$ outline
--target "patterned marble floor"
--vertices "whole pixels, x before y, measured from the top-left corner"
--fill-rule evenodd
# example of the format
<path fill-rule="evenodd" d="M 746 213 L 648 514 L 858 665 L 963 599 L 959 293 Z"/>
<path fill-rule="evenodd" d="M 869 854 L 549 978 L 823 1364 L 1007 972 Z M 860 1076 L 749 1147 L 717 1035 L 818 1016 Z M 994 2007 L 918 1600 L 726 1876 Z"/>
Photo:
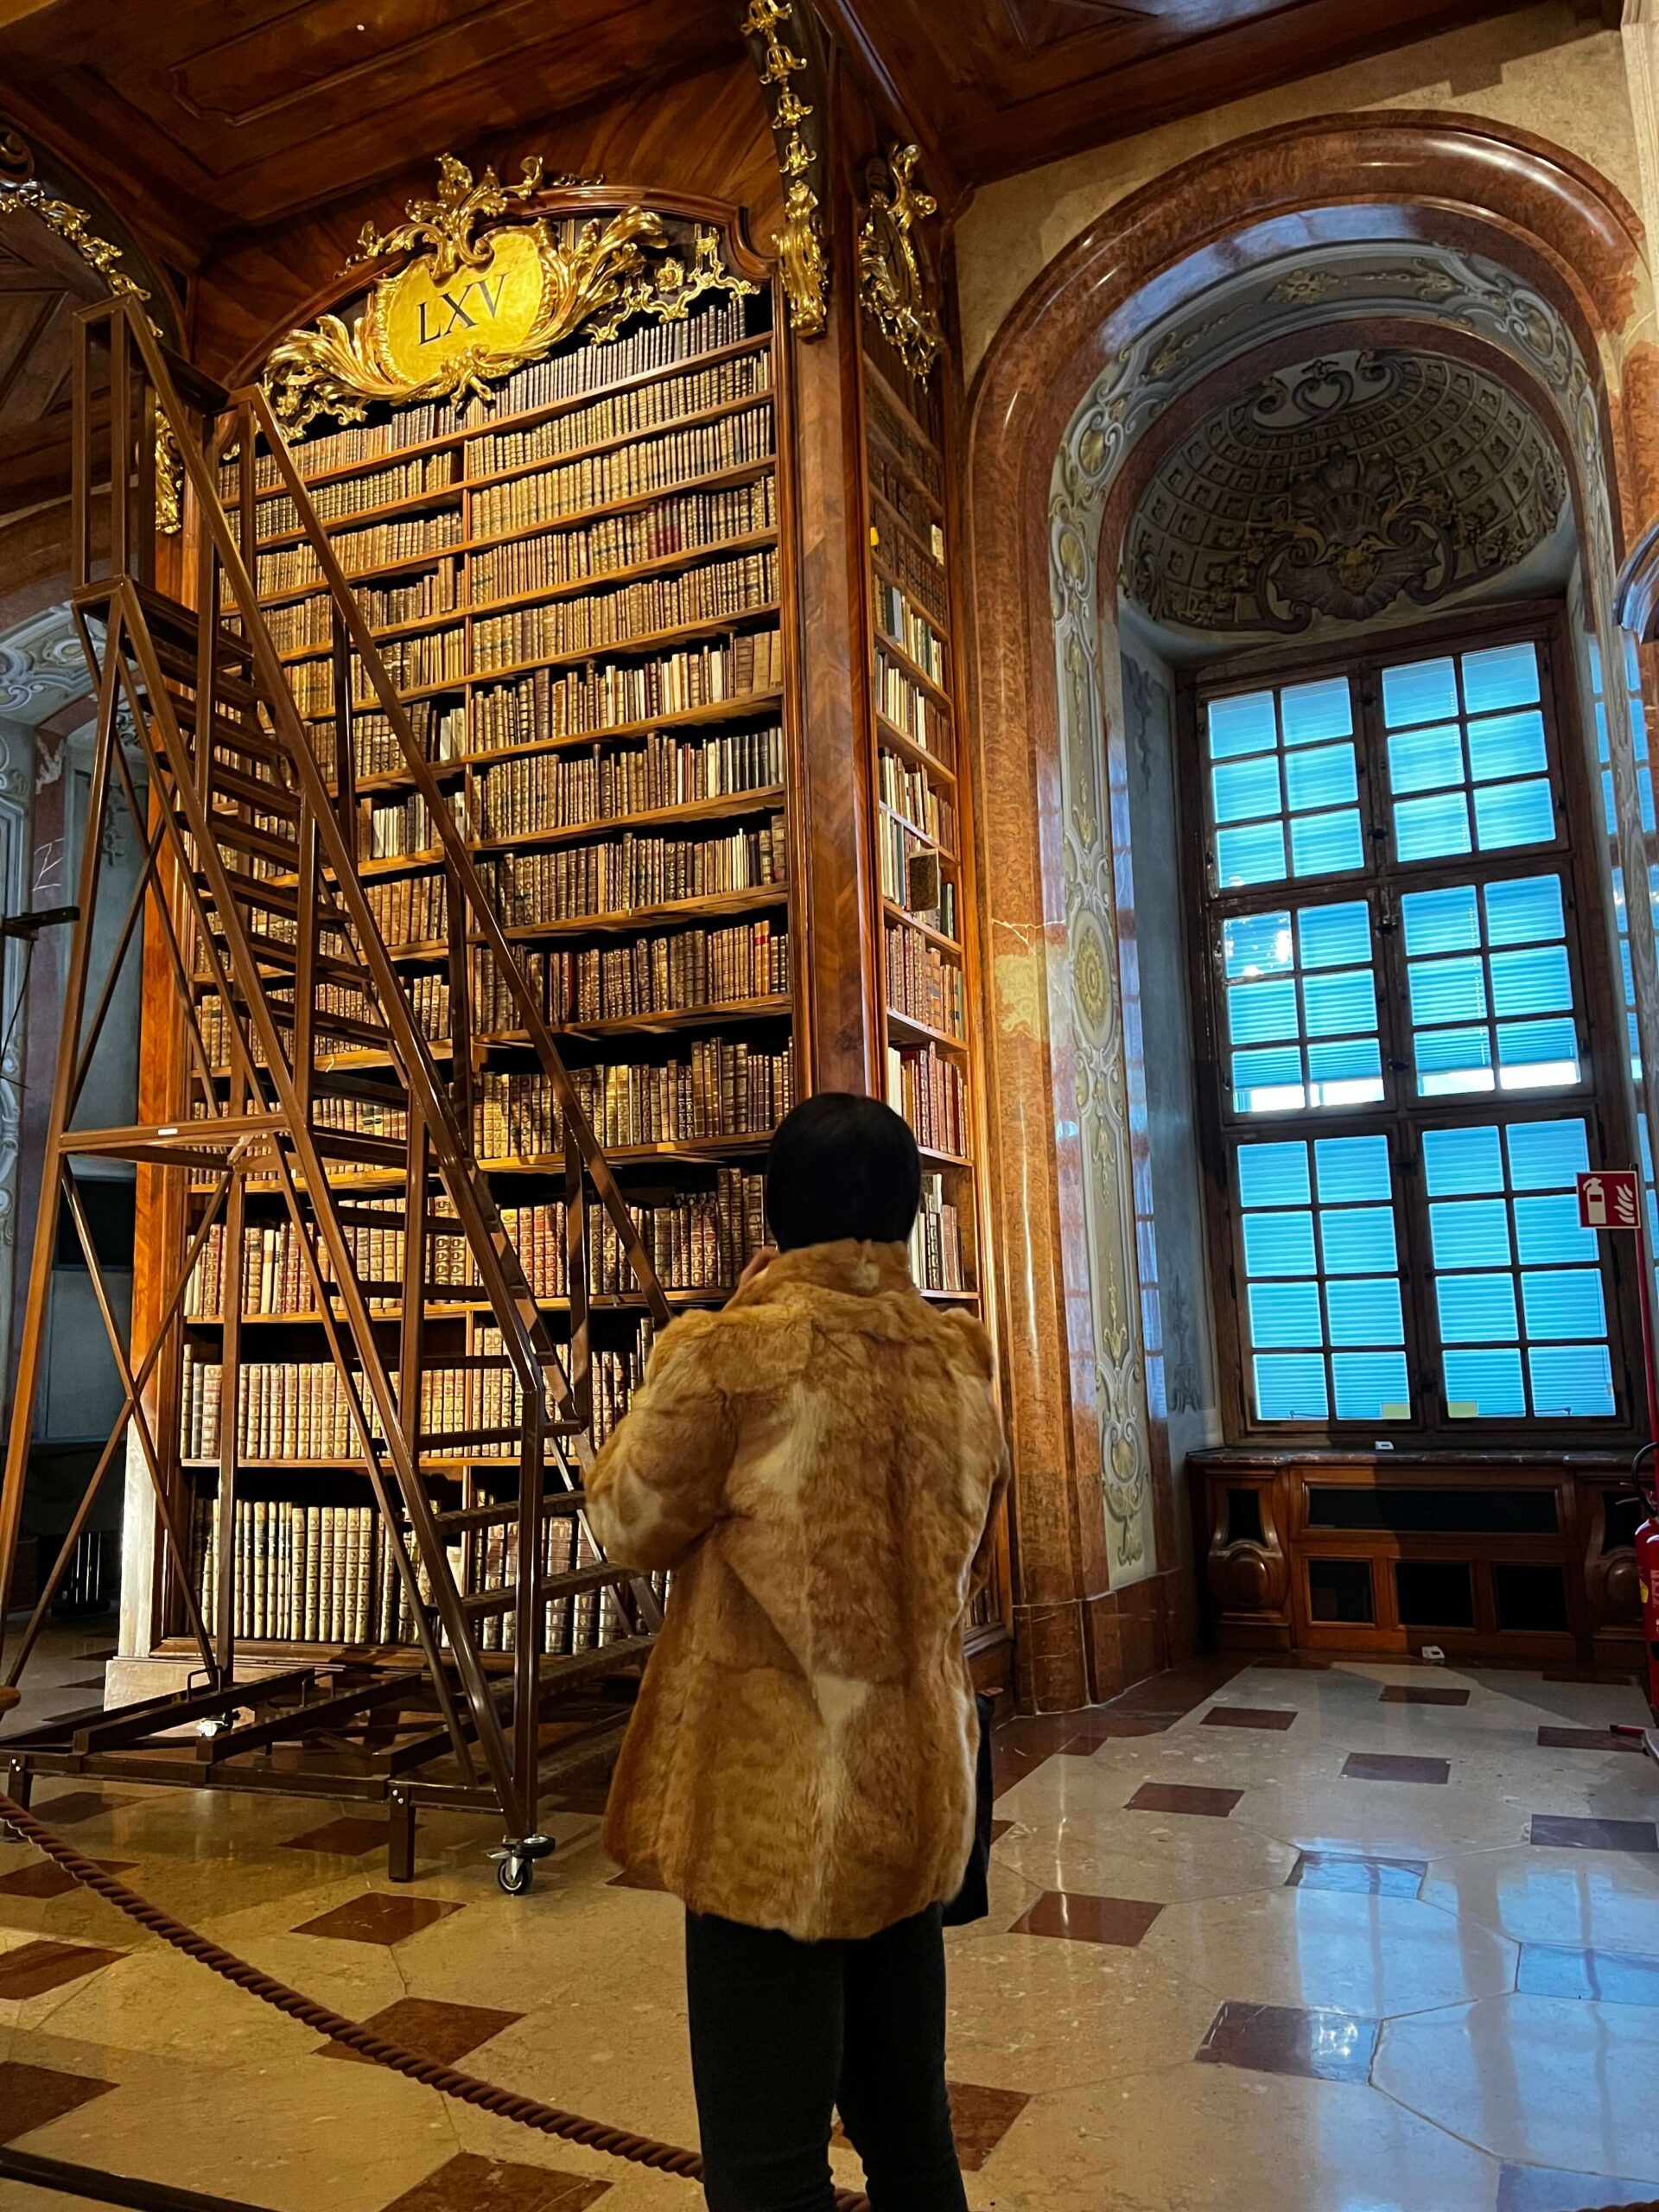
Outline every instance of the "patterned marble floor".
<path fill-rule="evenodd" d="M 1645 1716 L 1634 1688 L 1526 1675 L 1365 1664 L 1319 1669 L 1190 1668 L 1086 1714 L 1009 1723 L 1001 1732 L 993 1917 L 951 1937 L 951 2076 L 974 2212 L 1578 2212 L 1659 2199 L 1659 1766 L 1615 1745 L 1608 1724 Z M 555 1816 L 561 1848 L 527 1899 L 497 1892 L 477 1821 L 435 1819 L 423 1830 L 415 1884 L 387 1885 L 382 1825 L 346 1807 L 41 1784 L 36 1809 L 176 1913 L 341 2011 L 508 2085 L 677 2141 L 694 2140 L 674 1903 L 614 1880 L 589 1809 Z M 468 2110 L 341 2054 L 162 1948 L 17 1845 L 0 1842 L 0 2138 L 20 2150 L 210 2192 L 270 2212 L 696 2212 L 698 2193 Z M 84 2201 L 0 2181 L 3 2212 L 60 2212 Z"/>

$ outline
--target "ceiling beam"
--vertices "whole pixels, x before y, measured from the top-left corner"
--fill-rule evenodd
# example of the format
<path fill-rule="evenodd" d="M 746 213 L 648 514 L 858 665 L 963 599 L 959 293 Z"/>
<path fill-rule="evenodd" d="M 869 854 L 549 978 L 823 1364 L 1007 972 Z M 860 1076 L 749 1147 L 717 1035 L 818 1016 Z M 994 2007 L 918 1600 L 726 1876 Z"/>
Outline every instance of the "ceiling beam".
<path fill-rule="evenodd" d="M 815 0 L 818 11 L 854 60 L 867 85 L 897 129 L 920 146 L 925 159 L 926 183 L 938 199 L 947 223 L 956 215 L 965 188 L 961 174 L 946 152 L 932 122 L 931 104 L 919 95 L 900 61 L 880 44 L 873 26 L 884 21 L 882 0 Z"/>

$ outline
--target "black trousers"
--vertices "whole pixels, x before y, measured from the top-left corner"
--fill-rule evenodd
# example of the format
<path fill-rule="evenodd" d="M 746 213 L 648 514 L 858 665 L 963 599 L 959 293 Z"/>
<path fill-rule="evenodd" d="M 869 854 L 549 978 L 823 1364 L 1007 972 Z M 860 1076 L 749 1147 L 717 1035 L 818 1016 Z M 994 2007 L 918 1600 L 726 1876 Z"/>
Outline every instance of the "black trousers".
<path fill-rule="evenodd" d="M 937 1906 L 862 1942 L 807 1943 L 713 1916 L 687 1913 L 687 1966 L 692 2057 L 709 2212 L 830 2212 L 834 2202 L 828 2155 L 834 2108 L 863 2162 L 874 2212 L 966 2212 L 967 2203 L 953 2142 L 944 2074 L 945 1983 L 941 1914 Z"/>

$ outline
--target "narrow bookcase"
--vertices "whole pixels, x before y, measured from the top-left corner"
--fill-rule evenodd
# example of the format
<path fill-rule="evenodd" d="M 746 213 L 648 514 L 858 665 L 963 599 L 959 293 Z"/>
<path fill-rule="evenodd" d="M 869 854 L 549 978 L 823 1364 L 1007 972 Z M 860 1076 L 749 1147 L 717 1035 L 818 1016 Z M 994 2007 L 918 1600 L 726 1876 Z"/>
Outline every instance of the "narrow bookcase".
<path fill-rule="evenodd" d="M 906 1119 L 922 1151 L 924 1203 L 912 1244 L 912 1274 L 928 1299 L 986 1318 L 979 1177 L 982 1116 L 974 976 L 970 820 L 961 745 L 960 677 L 953 613 L 957 583 L 942 359 L 928 380 L 913 376 L 868 315 L 861 321 L 871 680 L 869 817 L 874 842 L 872 924 L 881 1079 L 887 1102 Z M 1004 1546 L 995 1581 L 977 1603 L 976 1628 L 992 1633 L 1008 1622 L 1007 1562 Z"/>
<path fill-rule="evenodd" d="M 772 292 L 766 283 L 696 301 L 682 321 L 636 319 L 601 345 L 580 334 L 465 405 L 376 406 L 355 426 L 321 421 L 294 450 L 427 754 L 492 891 L 675 1308 L 721 1303 L 764 1233 L 761 1173 L 769 1133 L 805 1084 L 797 1054 L 798 883 L 790 565 Z M 210 1233 L 188 1292 L 177 1390 L 178 1476 L 191 1508 L 197 1584 L 211 1598 L 221 1573 L 219 1484 L 234 1481 L 238 1633 L 255 1649 L 415 1649 L 413 1623 L 396 1592 L 322 1330 L 276 1188 L 249 1179 L 241 1217 Z M 256 454 L 255 584 L 385 938 L 418 987 L 420 1013 L 556 1339 L 569 1331 L 563 1148 L 549 1088 L 492 966 L 454 938 L 437 840 L 391 734 L 357 671 L 335 661 L 326 591 L 270 455 Z M 463 1589 L 499 1585 L 515 1534 L 484 1515 L 516 1488 L 514 1382 L 461 1241 L 437 1238 L 420 1310 L 421 1464 L 433 1497 L 450 1515 L 480 1510 L 452 1544 Z M 620 1419 L 649 1352 L 652 1329 L 609 1221 L 592 1217 L 591 1305 L 595 1441 Z M 395 1365 L 407 1286 L 402 1230 L 374 1222 L 404 1204 L 395 1171 L 359 1169 L 335 1179 L 350 1187 L 355 1256 Z M 548 1649 L 580 1650 L 630 1631 L 596 1580 L 549 1605 Z M 353 1035 L 353 1008 L 319 982 L 310 1017 L 336 1068 L 361 1067 L 370 1093 L 376 1058 Z M 331 1125 L 401 1138 L 403 1114 L 371 1096 L 320 1098 Z M 592 1563 L 578 1517 L 550 1509 L 544 1567 L 561 1575 Z M 204 1028 L 225 1085 L 222 1012 L 198 973 Z M 336 685 L 351 694 L 351 747 L 336 743 Z M 511 1614 L 486 1622 L 486 1648 L 511 1649 Z M 222 473 L 229 505 L 248 458 L 230 454 Z"/>

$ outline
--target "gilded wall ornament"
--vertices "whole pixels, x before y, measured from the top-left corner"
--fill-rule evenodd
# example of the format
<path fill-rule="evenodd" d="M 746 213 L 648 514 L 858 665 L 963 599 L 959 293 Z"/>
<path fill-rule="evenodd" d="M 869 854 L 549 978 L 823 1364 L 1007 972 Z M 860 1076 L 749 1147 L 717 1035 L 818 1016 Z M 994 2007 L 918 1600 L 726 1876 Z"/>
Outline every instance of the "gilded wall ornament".
<path fill-rule="evenodd" d="M 816 67 L 816 34 L 809 20 L 796 22 L 789 0 L 747 0 L 741 28 L 750 46 L 761 85 L 773 95 L 772 120 L 784 189 L 784 224 L 772 233 L 795 334 L 808 339 L 821 337 L 828 324 L 830 264 L 820 201 L 811 181 L 822 152 L 822 68 Z M 805 101 L 793 79 L 800 76 L 812 80 L 815 99 Z"/>
<path fill-rule="evenodd" d="M 868 205 L 859 232 L 860 296 L 865 308 L 914 378 L 925 383 L 944 343 L 940 322 L 916 248 L 914 232 L 918 220 L 937 212 L 937 200 L 912 183 L 920 149 L 912 144 L 890 148 L 885 165 L 873 162 Z"/>
<path fill-rule="evenodd" d="M 713 291 L 750 294 L 759 288 L 727 266 L 716 231 L 696 227 L 687 252 L 660 216 L 636 207 L 575 227 L 549 217 L 479 232 L 480 222 L 524 203 L 543 187 L 541 162 L 529 160 L 519 184 L 503 188 L 489 169 L 477 186 L 463 165 L 446 156 L 437 200 L 410 202 L 407 222 L 384 234 L 366 227 L 360 243 L 366 256 L 412 252 L 415 257 L 372 285 L 353 322 L 332 313 L 282 339 L 269 357 L 264 380 L 278 416 L 289 430 L 302 430 L 320 416 L 357 422 L 370 404 L 467 399 L 585 327 L 591 343 L 607 342 L 635 315 L 683 321 L 694 301 Z"/>

